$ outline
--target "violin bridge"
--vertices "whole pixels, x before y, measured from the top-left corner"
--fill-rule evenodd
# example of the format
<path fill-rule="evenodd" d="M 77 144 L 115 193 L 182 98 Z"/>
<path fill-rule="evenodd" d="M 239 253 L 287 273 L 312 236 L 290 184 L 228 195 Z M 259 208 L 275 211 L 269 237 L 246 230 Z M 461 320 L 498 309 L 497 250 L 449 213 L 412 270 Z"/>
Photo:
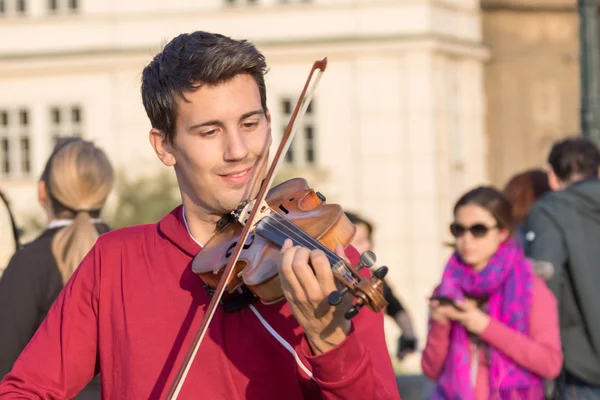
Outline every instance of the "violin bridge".
<path fill-rule="evenodd" d="M 236 216 L 237 220 L 243 225 L 246 225 L 256 201 L 255 199 L 244 204 L 241 204 Z M 272 214 L 272 211 L 268 204 L 263 200 L 257 212 L 252 228 L 254 229 L 259 222 L 264 218 Z"/>

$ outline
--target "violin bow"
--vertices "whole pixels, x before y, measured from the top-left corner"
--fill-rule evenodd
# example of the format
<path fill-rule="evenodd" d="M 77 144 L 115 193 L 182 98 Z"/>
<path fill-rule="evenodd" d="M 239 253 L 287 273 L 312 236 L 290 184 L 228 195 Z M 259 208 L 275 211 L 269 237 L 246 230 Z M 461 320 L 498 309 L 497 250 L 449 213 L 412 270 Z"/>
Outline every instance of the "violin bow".
<path fill-rule="evenodd" d="M 302 91 L 290 120 L 285 130 L 280 144 L 270 167 L 257 195 L 251 212 L 243 229 L 238 242 L 228 263 L 223 272 L 223 276 L 215 290 L 203 319 L 171 387 L 167 395 L 168 400 L 177 398 L 182 388 L 193 361 L 226 288 L 227 283 L 231 278 L 242 249 L 246 241 L 256 215 L 271 186 L 282 155 L 287 151 L 299 126 L 296 122 L 302 120 L 311 101 L 322 74 L 325 70 L 327 65 L 327 57 L 322 60 L 315 61 Z"/>

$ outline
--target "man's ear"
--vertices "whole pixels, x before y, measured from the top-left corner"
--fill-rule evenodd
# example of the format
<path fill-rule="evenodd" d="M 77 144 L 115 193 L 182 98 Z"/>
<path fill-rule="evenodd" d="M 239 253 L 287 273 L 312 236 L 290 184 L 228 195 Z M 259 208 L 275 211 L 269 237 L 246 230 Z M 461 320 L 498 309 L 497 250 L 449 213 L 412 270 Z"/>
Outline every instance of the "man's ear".
<path fill-rule="evenodd" d="M 548 184 L 550 188 L 554 191 L 560 190 L 561 186 L 560 182 L 553 169 L 549 168 L 547 173 L 548 177 Z"/>
<path fill-rule="evenodd" d="M 41 179 L 38 183 L 38 202 L 42 208 L 46 209 L 46 208 L 48 204 L 48 197 L 49 199 L 47 188 L 45 182 Z"/>
<path fill-rule="evenodd" d="M 158 157 L 164 165 L 169 166 L 173 166 L 176 164 L 176 160 L 173 154 L 174 147 L 169 143 L 167 134 L 159 129 L 153 128 L 149 134 L 149 138 L 150 142 Z"/>

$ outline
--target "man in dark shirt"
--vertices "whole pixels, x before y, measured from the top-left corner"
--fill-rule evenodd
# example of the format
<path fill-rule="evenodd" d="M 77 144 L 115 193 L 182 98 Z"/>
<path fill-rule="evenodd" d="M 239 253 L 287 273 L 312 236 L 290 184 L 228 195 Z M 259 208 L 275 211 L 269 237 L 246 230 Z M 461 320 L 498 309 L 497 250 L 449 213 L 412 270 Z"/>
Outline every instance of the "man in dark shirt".
<path fill-rule="evenodd" d="M 402 361 L 406 355 L 415 351 L 417 346 L 417 340 L 415 336 L 413 326 L 410 317 L 401 303 L 385 280 L 384 281 L 383 293 L 388 305 L 386 309 L 386 314 L 394 319 L 394 320 L 403 333 L 398 339 L 397 358 Z M 361 254 L 366 251 L 371 250 L 373 241 L 373 226 L 370 222 L 354 213 L 346 212 L 346 214 L 352 223 L 356 226 L 357 230 L 354 238 L 352 244 Z"/>
<path fill-rule="evenodd" d="M 600 161 L 600 153 L 594 144 L 582 138 L 569 138 L 554 144 L 548 159 L 550 166 L 549 183 L 553 191 L 546 194 L 533 207 L 526 221 L 526 255 L 532 259 L 550 262 L 556 270 L 547 284 L 558 299 L 562 343 L 564 354 L 564 399 L 600 399 L 600 314 L 598 306 L 598 284 L 600 280 L 600 247 L 597 242 L 600 235 L 600 183 L 598 176 Z"/>

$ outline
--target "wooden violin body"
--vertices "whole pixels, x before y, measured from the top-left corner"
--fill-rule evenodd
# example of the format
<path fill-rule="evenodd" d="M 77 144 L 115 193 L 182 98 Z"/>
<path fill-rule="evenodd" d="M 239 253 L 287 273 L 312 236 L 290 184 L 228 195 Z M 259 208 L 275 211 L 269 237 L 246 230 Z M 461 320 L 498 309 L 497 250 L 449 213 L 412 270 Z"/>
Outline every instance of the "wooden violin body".
<path fill-rule="evenodd" d="M 309 188 L 307 181 L 299 177 L 282 183 L 269 191 L 265 201 L 272 211 L 279 214 L 302 231 L 309 235 L 332 252 L 338 243 L 347 246 L 353 238 L 356 230 L 339 205 L 325 203 L 325 197 Z M 231 279 L 226 285 L 226 291 L 232 294 L 244 284 L 263 302 L 268 303 L 275 302 L 283 298 L 276 266 L 280 259 L 280 248 L 285 238 L 294 236 L 286 232 L 280 232 L 277 238 L 277 232 L 285 229 L 284 224 L 277 224 L 281 219 L 277 217 L 277 221 L 271 221 L 271 227 L 261 226 L 270 222 L 263 220 L 259 222 L 255 231 L 250 234 L 240 254 Z M 212 289 L 216 288 L 223 275 L 223 271 L 231 256 L 231 251 L 237 244 L 243 225 L 233 222 L 218 231 L 206 244 L 192 263 L 192 270 Z M 264 236 L 271 236 L 270 240 Z"/>

